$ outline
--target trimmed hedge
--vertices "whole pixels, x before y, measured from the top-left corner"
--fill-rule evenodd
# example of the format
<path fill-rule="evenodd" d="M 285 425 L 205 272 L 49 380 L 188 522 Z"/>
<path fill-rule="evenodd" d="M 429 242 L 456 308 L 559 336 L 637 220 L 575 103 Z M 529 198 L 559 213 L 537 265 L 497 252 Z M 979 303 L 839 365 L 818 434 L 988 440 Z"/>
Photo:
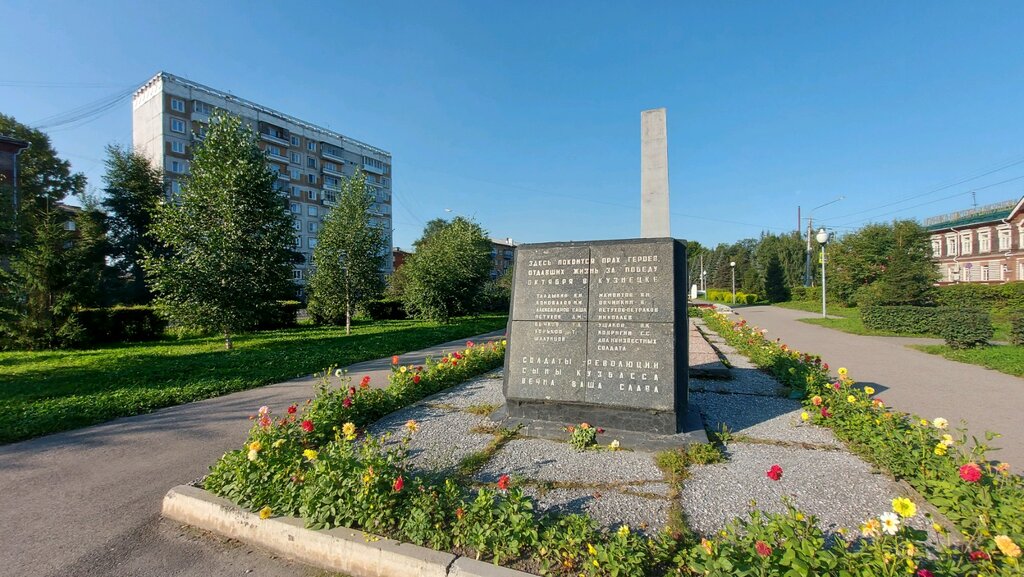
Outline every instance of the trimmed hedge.
<path fill-rule="evenodd" d="M 731 291 L 713 289 L 709 289 L 706 294 L 706 298 L 709 300 L 730 304 L 732 303 L 733 296 Z M 738 291 L 736 293 L 736 304 L 755 304 L 762 301 L 759 295 L 752 293 L 745 293 Z"/>
<path fill-rule="evenodd" d="M 1007 309 L 1024 309 L 1024 282 L 1013 282 L 1004 284 L 991 285 L 968 283 L 940 286 L 937 291 L 937 300 L 939 305 L 955 306 L 965 303 L 975 306 L 986 308 Z"/>
<path fill-rule="evenodd" d="M 961 349 L 972 348 L 985 345 L 994 333 L 989 315 L 986 311 L 978 309 L 962 308 L 953 308 L 943 314 L 943 326 L 940 332 L 947 345 L 954 349 Z"/>
<path fill-rule="evenodd" d="M 272 330 L 284 328 L 292 328 L 297 326 L 297 314 L 304 306 L 303 302 L 291 300 L 285 301 L 278 301 L 278 308 L 268 311 L 262 319 L 257 323 L 256 330 Z"/>
<path fill-rule="evenodd" d="M 1010 329 L 1010 341 L 1012 345 L 1019 346 L 1024 346 L 1024 311 L 1015 311 L 1010 317 L 1011 328 Z"/>
<path fill-rule="evenodd" d="M 876 330 L 881 330 L 906 334 L 941 334 L 945 323 L 943 316 L 951 307 L 886 306 L 875 305 L 860 307 L 861 318 L 865 327 Z"/>
<path fill-rule="evenodd" d="M 408 318 L 403 302 L 397 299 L 383 299 L 370 301 L 361 306 L 362 312 L 372 320 L 400 320 Z"/>
<path fill-rule="evenodd" d="M 821 286 L 815 286 L 805 287 L 803 286 L 799 286 L 795 287 L 790 287 L 791 297 L 791 301 L 821 301 Z"/>
<path fill-rule="evenodd" d="M 95 308 L 79 309 L 76 314 L 85 332 L 87 344 L 157 340 L 163 336 L 168 322 L 157 315 L 153 307 L 145 306 L 118 306 L 109 308 Z"/>

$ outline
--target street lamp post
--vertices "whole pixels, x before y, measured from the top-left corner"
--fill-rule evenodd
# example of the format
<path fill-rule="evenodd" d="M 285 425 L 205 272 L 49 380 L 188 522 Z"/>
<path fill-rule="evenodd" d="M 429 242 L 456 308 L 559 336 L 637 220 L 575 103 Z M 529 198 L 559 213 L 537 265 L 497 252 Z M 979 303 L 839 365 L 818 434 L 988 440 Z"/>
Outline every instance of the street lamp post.
<path fill-rule="evenodd" d="M 822 280 L 822 314 L 823 318 L 827 318 L 826 310 L 826 281 L 825 266 L 826 246 L 829 240 L 829 233 L 824 228 L 820 228 L 815 237 L 821 248 L 821 258 Z"/>
<path fill-rule="evenodd" d="M 735 305 L 736 303 L 735 274 L 735 266 L 736 264 L 734 260 L 730 262 L 732 281 L 732 304 Z"/>

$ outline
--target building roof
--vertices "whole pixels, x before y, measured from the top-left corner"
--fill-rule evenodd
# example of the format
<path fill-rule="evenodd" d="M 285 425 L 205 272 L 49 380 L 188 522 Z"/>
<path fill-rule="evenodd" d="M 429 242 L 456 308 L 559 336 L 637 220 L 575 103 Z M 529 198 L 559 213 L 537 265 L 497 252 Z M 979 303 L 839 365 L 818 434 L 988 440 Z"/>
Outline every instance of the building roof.
<path fill-rule="evenodd" d="M 1024 199 L 1016 200 L 1009 200 L 961 211 L 935 216 L 924 220 L 924 226 L 927 230 L 932 232 L 952 228 L 963 227 L 991 222 L 1000 222 L 1008 219 L 1019 211 Z"/>
<path fill-rule="evenodd" d="M 493 244 L 507 246 L 513 248 L 517 246 L 517 243 L 510 238 L 500 239 L 496 239 L 492 238 L 488 240 Z"/>
<path fill-rule="evenodd" d="M 6 144 L 20 148 L 26 148 L 31 144 L 27 141 L 22 140 L 0 134 L 0 143 Z"/>

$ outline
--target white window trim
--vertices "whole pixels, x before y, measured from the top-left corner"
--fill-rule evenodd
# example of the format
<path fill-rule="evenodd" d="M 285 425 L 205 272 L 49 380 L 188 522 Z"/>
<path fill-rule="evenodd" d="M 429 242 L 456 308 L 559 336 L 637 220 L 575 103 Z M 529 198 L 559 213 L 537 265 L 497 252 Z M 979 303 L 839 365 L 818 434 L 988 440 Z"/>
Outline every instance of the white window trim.
<path fill-rule="evenodd" d="M 171 107 L 172 111 L 183 113 L 185 112 L 185 100 L 173 97 L 170 99 L 171 103 Z"/>
<path fill-rule="evenodd" d="M 183 134 L 186 132 L 186 128 L 185 121 L 181 119 L 175 118 L 170 119 L 170 128 L 171 132 Z M 176 130 L 175 127 L 176 124 L 180 124 L 182 130 Z"/>

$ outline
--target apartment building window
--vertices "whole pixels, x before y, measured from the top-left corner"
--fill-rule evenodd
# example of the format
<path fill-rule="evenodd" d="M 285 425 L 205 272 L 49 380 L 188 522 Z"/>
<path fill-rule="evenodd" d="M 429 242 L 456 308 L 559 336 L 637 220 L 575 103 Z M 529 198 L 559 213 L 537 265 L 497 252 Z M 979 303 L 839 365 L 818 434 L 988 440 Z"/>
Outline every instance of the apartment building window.
<path fill-rule="evenodd" d="M 297 169 L 292 168 L 289 172 L 292 180 L 298 181 L 301 180 L 301 172 Z"/>
<path fill-rule="evenodd" d="M 978 235 L 979 239 L 979 252 L 991 252 L 991 246 L 990 231 L 986 230 L 987 231 L 979 231 Z"/>
<path fill-rule="evenodd" d="M 343 155 L 343 149 L 323 142 L 322 147 L 322 153 L 336 157 L 341 158 Z"/>
<path fill-rule="evenodd" d="M 325 162 L 324 165 L 324 170 L 327 171 L 338 172 L 337 166 L 334 163 L 330 162 Z"/>
<path fill-rule="evenodd" d="M 311 156 L 307 157 L 307 168 L 317 169 L 317 159 L 314 157 Z"/>
<path fill-rule="evenodd" d="M 302 221 L 296 218 L 293 222 L 293 226 L 294 230 L 301 232 L 302 228 Z"/>
<path fill-rule="evenodd" d="M 319 223 L 310 221 L 308 224 L 308 232 L 315 233 L 319 232 L 318 231 L 318 227 Z"/>
<path fill-rule="evenodd" d="M 186 130 L 185 127 L 185 123 L 183 120 L 176 118 L 172 118 L 170 123 L 171 131 L 184 134 Z"/>
<path fill-rule="evenodd" d="M 184 172 L 183 163 L 173 159 L 170 163 L 170 171 L 176 173 L 180 173 Z"/>
<path fill-rule="evenodd" d="M 280 157 L 284 156 L 281 150 L 281 148 L 275 145 L 267 145 L 266 150 L 267 153 L 273 156 Z"/>
<path fill-rule="evenodd" d="M 955 236 L 951 236 L 946 238 L 946 254 L 949 256 L 954 256 L 958 254 L 957 249 L 957 240 Z"/>
<path fill-rule="evenodd" d="M 171 98 L 171 107 L 173 111 L 184 113 L 185 111 L 185 105 L 184 100 L 179 99 L 175 98 Z"/>
<path fill-rule="evenodd" d="M 212 107 L 208 104 L 204 102 L 197 100 L 193 100 L 193 111 L 200 114 L 209 115 L 212 113 Z"/>
<path fill-rule="evenodd" d="M 290 159 L 291 163 L 299 165 L 301 165 L 301 157 L 300 153 L 294 151 L 290 153 Z"/>
<path fill-rule="evenodd" d="M 340 182 L 337 177 L 325 176 L 324 179 L 324 185 L 336 189 L 340 189 Z"/>
<path fill-rule="evenodd" d="M 299 249 L 303 248 L 302 247 L 302 237 L 300 236 L 296 236 L 295 243 L 295 247 Z"/>
<path fill-rule="evenodd" d="M 325 190 L 321 192 L 324 201 L 332 203 L 336 202 L 336 195 L 333 191 Z"/>
<path fill-rule="evenodd" d="M 181 194 L 181 186 L 179 180 L 171 180 L 170 187 L 172 194 L 177 195 Z"/>
<path fill-rule="evenodd" d="M 300 138 L 296 136 L 292 135 L 290 140 L 292 146 L 299 146 L 300 144 Z"/>
<path fill-rule="evenodd" d="M 988 265 L 981 265 L 981 281 L 990 281 L 990 269 Z"/>
<path fill-rule="evenodd" d="M 294 202 L 290 203 L 290 211 L 294 214 L 301 214 L 301 208 L 299 204 Z"/>
<path fill-rule="evenodd" d="M 309 190 L 308 189 L 307 194 L 308 199 L 312 201 L 316 201 L 317 199 L 317 191 L 313 190 Z"/>
<path fill-rule="evenodd" d="M 311 249 L 315 249 L 317 245 L 317 239 L 311 237 L 307 239 L 307 247 Z"/>
<path fill-rule="evenodd" d="M 972 240 L 970 232 L 964 233 L 961 237 L 961 254 L 971 254 L 972 250 Z"/>
<path fill-rule="evenodd" d="M 297 270 L 293 270 L 293 279 L 296 280 L 301 280 L 303 277 L 303 271 L 301 270 L 295 269 Z"/>
<path fill-rule="evenodd" d="M 185 146 L 183 142 L 179 141 L 170 141 L 172 153 L 183 154 L 185 153 Z"/>
<path fill-rule="evenodd" d="M 316 142 L 314 141 L 308 141 L 307 144 L 307 150 L 315 152 L 316 150 Z"/>
<path fill-rule="evenodd" d="M 316 174 L 307 174 L 307 180 L 309 184 L 316 184 L 318 180 Z"/>
<path fill-rule="evenodd" d="M 1007 228 L 998 231 L 998 245 L 1000 251 L 1006 251 L 1010 250 L 1011 246 L 1011 231 Z"/>
<path fill-rule="evenodd" d="M 931 241 L 932 255 L 936 257 L 941 257 L 941 239 L 932 237 Z"/>
<path fill-rule="evenodd" d="M 381 181 L 383 185 L 383 186 L 388 187 L 390 186 L 390 178 L 382 178 Z"/>
<path fill-rule="evenodd" d="M 310 216 L 318 216 L 318 207 L 313 205 L 309 205 L 307 208 L 307 215 Z"/>

